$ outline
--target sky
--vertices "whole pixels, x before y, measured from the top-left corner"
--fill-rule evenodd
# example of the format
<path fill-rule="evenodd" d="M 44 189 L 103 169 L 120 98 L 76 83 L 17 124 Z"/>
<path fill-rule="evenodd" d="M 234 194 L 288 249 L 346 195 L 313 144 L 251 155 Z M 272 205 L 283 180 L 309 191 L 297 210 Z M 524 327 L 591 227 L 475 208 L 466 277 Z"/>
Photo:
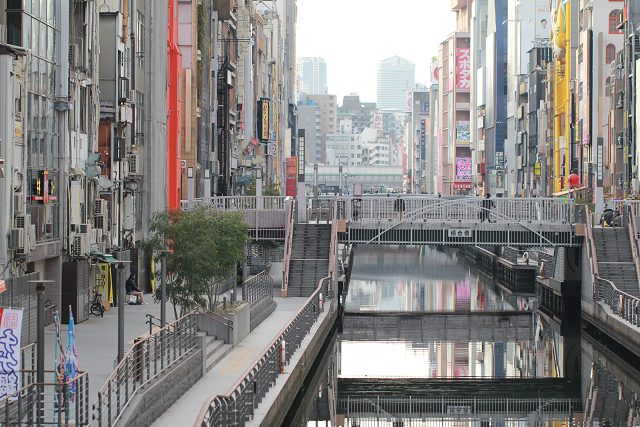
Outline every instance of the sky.
<path fill-rule="evenodd" d="M 431 58 L 437 56 L 439 43 L 455 30 L 455 13 L 450 10 L 451 2 L 447 0 L 396 0 L 392 1 L 372 0 L 297 0 L 298 9 L 296 43 L 296 57 L 324 57 L 327 64 L 329 93 L 337 95 L 340 106 L 344 95 L 357 92 L 362 102 L 376 102 L 376 64 L 396 54 L 416 63 L 416 82 L 428 84 Z"/>

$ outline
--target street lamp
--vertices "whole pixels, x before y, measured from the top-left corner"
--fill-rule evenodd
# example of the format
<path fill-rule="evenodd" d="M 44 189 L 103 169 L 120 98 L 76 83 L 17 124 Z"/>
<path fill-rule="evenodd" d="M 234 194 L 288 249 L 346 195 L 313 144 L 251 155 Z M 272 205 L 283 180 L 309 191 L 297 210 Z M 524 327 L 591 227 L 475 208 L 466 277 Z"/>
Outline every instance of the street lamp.
<path fill-rule="evenodd" d="M 44 295 L 46 283 L 53 283 L 53 280 L 33 280 L 28 283 L 36 283 L 37 301 L 37 361 L 36 382 L 38 385 L 38 413 L 37 417 L 38 421 L 38 425 L 42 425 L 43 421 L 44 403 L 44 392 L 43 385 L 45 381 L 45 364 L 44 360 L 45 356 L 45 334 Z"/>

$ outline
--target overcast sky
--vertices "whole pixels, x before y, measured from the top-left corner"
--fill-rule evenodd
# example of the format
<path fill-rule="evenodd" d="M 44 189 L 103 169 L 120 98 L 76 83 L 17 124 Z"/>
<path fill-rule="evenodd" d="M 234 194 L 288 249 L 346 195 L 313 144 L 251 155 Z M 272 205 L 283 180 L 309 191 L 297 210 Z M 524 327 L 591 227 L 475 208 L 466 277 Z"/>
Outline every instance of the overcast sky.
<path fill-rule="evenodd" d="M 450 9 L 451 2 L 447 0 L 396 0 L 392 1 L 372 0 L 298 0 L 296 53 L 298 57 L 325 57 L 328 69 L 328 93 L 338 95 L 338 104 L 342 105 L 342 97 L 356 91 L 363 102 L 376 102 L 376 63 L 396 54 L 416 63 L 416 82 L 427 84 L 431 58 L 437 55 L 437 46 L 444 38 L 455 30 L 455 15 Z"/>

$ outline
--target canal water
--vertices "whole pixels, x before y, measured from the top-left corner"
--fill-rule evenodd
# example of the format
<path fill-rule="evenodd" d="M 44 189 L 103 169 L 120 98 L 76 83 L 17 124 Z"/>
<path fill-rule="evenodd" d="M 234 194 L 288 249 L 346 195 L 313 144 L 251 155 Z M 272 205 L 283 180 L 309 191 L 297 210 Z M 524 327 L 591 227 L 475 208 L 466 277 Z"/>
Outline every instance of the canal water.
<path fill-rule="evenodd" d="M 640 386 L 639 359 L 595 331 L 581 328 L 579 313 L 555 313 L 539 304 L 534 284 L 518 284 L 518 292 L 506 283 L 499 283 L 453 248 L 417 246 L 360 246 L 355 249 L 354 263 L 347 296 L 344 301 L 344 314 L 324 344 L 282 426 L 481 426 L 640 426 Z"/>

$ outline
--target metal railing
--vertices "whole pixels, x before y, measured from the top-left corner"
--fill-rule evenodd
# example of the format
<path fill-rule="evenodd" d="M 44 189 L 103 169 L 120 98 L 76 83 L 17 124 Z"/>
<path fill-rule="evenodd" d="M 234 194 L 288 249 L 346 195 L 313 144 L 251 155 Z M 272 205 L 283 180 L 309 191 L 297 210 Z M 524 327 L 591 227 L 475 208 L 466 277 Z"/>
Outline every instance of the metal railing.
<path fill-rule="evenodd" d="M 389 197 L 371 197 L 347 200 L 344 219 L 356 221 L 397 221 L 398 211 L 402 212 L 402 218 L 440 222 L 453 220 L 462 221 L 478 222 L 484 219 L 497 223 L 521 222 L 528 223 L 552 223 L 567 224 L 571 222 L 573 201 L 564 199 L 550 198 L 493 198 L 489 199 L 475 198 L 445 199 L 430 196 L 397 198 Z"/>
<path fill-rule="evenodd" d="M 282 292 L 286 293 L 288 289 L 289 266 L 289 262 L 291 255 L 293 239 L 293 235 L 295 223 L 296 209 L 296 201 L 290 200 L 288 206 L 288 210 L 286 222 L 286 237 L 284 249 L 283 260 L 283 273 Z"/>
<path fill-rule="evenodd" d="M 386 420 L 388 425 L 423 425 L 426 421 L 429 425 L 454 426 L 466 421 L 505 422 L 521 423 L 526 419 L 528 425 L 550 425 L 554 422 L 568 422 L 573 420 L 574 412 L 582 406 L 579 398 L 547 397 L 464 397 L 460 396 L 424 397 L 420 396 L 404 397 L 372 396 L 363 397 L 357 396 L 338 397 L 338 412 L 345 414 L 347 425 L 377 426 L 380 420 Z"/>
<path fill-rule="evenodd" d="M 31 383 L 5 398 L 0 400 L 0 425 L 13 427 L 50 426 L 66 427 L 71 426 L 81 427 L 90 425 L 89 414 L 89 381 L 87 372 L 80 372 L 74 379 L 64 383 L 51 382 L 41 383 Z M 44 376 L 55 378 L 55 371 L 46 371 Z M 30 377 L 35 377 L 36 371 L 28 371 Z M 76 390 L 71 389 L 72 383 Z"/>
<path fill-rule="evenodd" d="M 273 279 L 266 272 L 262 272 L 245 280 L 243 288 L 243 300 L 247 302 L 252 306 L 253 306 L 265 298 L 273 298 Z"/>
<path fill-rule="evenodd" d="M 332 221 L 332 241 L 329 266 L 330 276 L 322 279 L 318 287 L 288 325 L 283 328 L 277 336 L 262 353 L 256 363 L 249 367 L 231 387 L 226 395 L 211 396 L 204 404 L 194 425 L 204 427 L 244 427 L 247 420 L 253 419 L 255 409 L 269 390 L 276 382 L 279 373 L 283 372 L 283 368 L 289 361 L 318 318 L 328 296 L 331 292 L 335 263 L 337 245 L 336 232 L 336 221 Z"/>
<path fill-rule="evenodd" d="M 284 211 L 286 197 L 282 196 L 217 196 L 213 197 L 199 198 L 188 200 L 181 200 L 181 209 L 188 209 L 199 206 L 205 206 L 225 211 L 248 210 L 271 210 Z"/>
<path fill-rule="evenodd" d="M 107 381 L 98 392 L 98 398 L 93 407 L 93 417 L 99 427 L 115 425 L 125 409 L 138 390 L 159 374 L 168 368 L 185 354 L 196 347 L 196 321 L 197 311 L 193 311 L 144 339 L 137 340 L 118 365 Z"/>
<path fill-rule="evenodd" d="M 258 258 L 260 261 L 260 266 L 266 266 L 273 262 L 282 262 L 284 257 L 284 247 L 276 248 L 265 248 L 261 246 L 257 245 L 249 245 L 247 254 L 249 263 L 253 266 L 252 262 L 252 258 Z"/>
<path fill-rule="evenodd" d="M 612 281 L 600 277 L 598 273 L 598 268 L 597 255 L 593 238 L 591 215 L 586 215 L 587 241 L 587 252 L 590 259 L 590 270 L 593 283 L 593 297 L 596 302 L 601 301 L 605 303 L 612 311 L 614 315 L 627 321 L 636 326 L 640 326 L 640 299 L 624 292 L 618 289 Z M 630 244 L 634 245 L 633 240 Z"/>

